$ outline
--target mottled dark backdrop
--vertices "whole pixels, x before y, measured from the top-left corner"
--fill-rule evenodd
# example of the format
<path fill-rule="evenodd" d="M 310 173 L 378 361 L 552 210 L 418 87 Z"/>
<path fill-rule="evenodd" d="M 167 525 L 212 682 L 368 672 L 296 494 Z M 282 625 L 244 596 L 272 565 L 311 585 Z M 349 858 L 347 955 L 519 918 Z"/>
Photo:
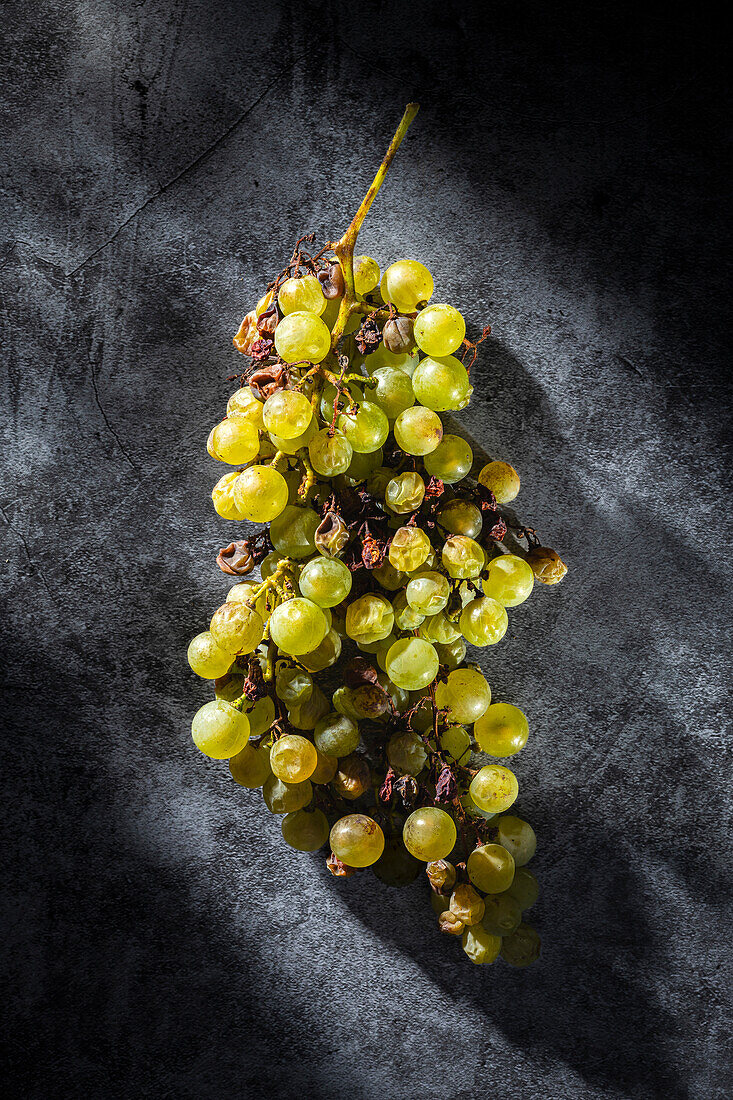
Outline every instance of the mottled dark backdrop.
<path fill-rule="evenodd" d="M 726 377 L 723 344 L 727 174 L 722 37 L 700 14 L 622 12 L 613 4 L 316 2 L 252 4 L 203 0 L 21 0 L 4 6 L 2 297 L 4 757 L 5 1027 L 13 1097 L 324 1098 L 578 1100 L 600 1097 L 728 1098 L 733 1090 L 728 1054 L 730 754 L 724 704 L 730 657 L 730 548 L 725 486 Z M 363 248 L 381 261 L 417 255 L 434 271 L 438 299 L 458 303 L 476 333 L 488 319 L 495 333 L 482 352 L 467 428 L 522 471 L 521 511 L 571 564 L 566 584 L 537 594 L 511 617 L 511 636 L 480 658 L 496 695 L 519 703 L 531 717 L 531 741 L 517 763 L 523 807 L 540 834 L 542 964 L 528 971 L 470 967 L 454 942 L 439 936 L 421 881 L 400 894 L 365 876 L 336 883 L 317 859 L 288 851 L 259 798 L 231 784 L 226 767 L 205 761 L 189 743 L 189 717 L 207 694 L 185 667 L 185 645 L 219 603 L 225 586 L 212 554 L 231 534 L 209 505 L 216 470 L 203 449 L 208 429 L 222 413 L 236 359 L 230 335 L 300 233 L 337 234 L 349 221 L 408 98 L 424 105 L 363 230 Z"/>

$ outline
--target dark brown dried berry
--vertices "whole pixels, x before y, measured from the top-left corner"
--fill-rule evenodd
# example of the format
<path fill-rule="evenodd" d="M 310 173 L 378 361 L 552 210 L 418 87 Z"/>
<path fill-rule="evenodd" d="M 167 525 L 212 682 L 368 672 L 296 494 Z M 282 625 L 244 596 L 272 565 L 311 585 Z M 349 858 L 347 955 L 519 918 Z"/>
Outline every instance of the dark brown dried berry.
<path fill-rule="evenodd" d="M 362 324 L 355 336 L 355 341 L 359 350 L 363 354 L 369 354 L 375 350 L 379 345 L 381 341 L 381 332 L 375 318 L 368 317 Z"/>
<path fill-rule="evenodd" d="M 414 334 L 414 321 L 410 316 L 398 315 L 385 323 L 382 336 L 385 347 L 394 354 L 406 353 L 415 345 Z"/>
<path fill-rule="evenodd" d="M 406 775 L 396 781 L 394 788 L 400 796 L 404 806 L 409 809 L 414 805 L 418 792 L 418 784 L 414 777 Z"/>
<path fill-rule="evenodd" d="M 369 719 L 377 719 L 386 712 L 389 706 L 389 696 L 379 684 L 365 684 L 353 690 L 352 700 L 355 709 Z"/>
<path fill-rule="evenodd" d="M 332 782 L 333 789 L 345 799 L 354 800 L 362 795 L 369 788 L 371 776 L 369 766 L 364 757 L 355 752 L 339 760 L 339 767 Z"/>
<path fill-rule="evenodd" d="M 355 868 L 348 866 L 336 857 L 332 852 L 326 861 L 326 865 L 331 874 L 337 877 L 349 877 L 355 873 Z"/>
<path fill-rule="evenodd" d="M 458 790 L 456 778 L 448 765 L 443 765 L 436 784 L 435 803 L 446 803 L 452 801 Z"/>
<path fill-rule="evenodd" d="M 278 308 L 273 302 L 257 319 L 257 330 L 261 336 L 273 336 L 279 320 Z"/>
<path fill-rule="evenodd" d="M 372 535 L 368 533 L 363 537 L 361 558 L 364 565 L 367 570 L 373 570 L 381 567 L 384 561 L 387 550 L 386 544 L 375 539 Z"/>
<path fill-rule="evenodd" d="M 279 364 L 271 364 L 254 370 L 248 380 L 250 388 L 257 399 L 264 402 L 274 393 L 287 388 L 290 381 L 290 375 L 287 369 Z"/>
<path fill-rule="evenodd" d="M 443 481 L 432 475 L 425 489 L 424 498 L 425 499 L 439 498 L 444 492 L 445 488 Z"/>
<path fill-rule="evenodd" d="M 216 560 L 217 565 L 226 574 L 234 576 L 245 576 L 253 570 L 255 563 L 253 553 L 247 540 L 238 540 L 229 544 L 229 546 L 220 550 Z"/>
<path fill-rule="evenodd" d="M 327 300 L 334 300 L 344 295 L 345 287 L 343 273 L 339 263 L 332 263 L 329 267 L 323 270 L 319 271 L 317 277 L 321 285 L 322 292 Z"/>
<path fill-rule="evenodd" d="M 355 689 L 367 684 L 375 685 L 378 681 L 378 674 L 375 668 L 363 657 L 355 657 L 348 662 L 344 669 L 344 681 L 347 687 Z"/>
<path fill-rule="evenodd" d="M 251 358 L 257 361 L 263 360 L 269 357 L 272 353 L 274 346 L 274 341 L 269 336 L 258 340 L 253 344 L 249 353 Z"/>
<path fill-rule="evenodd" d="M 396 778 L 396 774 L 390 766 L 387 772 L 384 780 L 378 792 L 378 799 L 386 805 L 391 803 L 393 796 L 393 786 Z"/>

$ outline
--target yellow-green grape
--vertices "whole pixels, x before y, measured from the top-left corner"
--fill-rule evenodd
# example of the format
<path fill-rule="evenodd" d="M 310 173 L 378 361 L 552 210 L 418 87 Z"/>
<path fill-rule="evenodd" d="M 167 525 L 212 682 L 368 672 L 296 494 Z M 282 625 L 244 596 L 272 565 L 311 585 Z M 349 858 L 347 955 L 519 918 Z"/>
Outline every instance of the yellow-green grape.
<path fill-rule="evenodd" d="M 400 370 L 412 378 L 419 361 L 419 356 L 417 351 L 397 353 L 390 352 L 382 342 L 378 346 L 375 351 L 366 357 L 365 364 L 368 371 L 372 374 L 382 367 L 388 367 Z"/>
<path fill-rule="evenodd" d="M 450 644 L 460 638 L 460 631 L 454 622 L 448 619 L 444 612 L 439 612 L 424 620 L 418 629 L 419 637 L 435 645 L 440 644 Z"/>
<path fill-rule="evenodd" d="M 396 442 L 401 449 L 409 454 L 417 456 L 425 456 L 437 448 L 443 437 L 443 427 L 439 415 L 419 404 L 405 410 L 396 418 L 393 429 Z"/>
<path fill-rule="evenodd" d="M 432 453 L 425 456 L 424 462 L 427 473 L 441 480 L 447 484 L 453 484 L 461 480 L 470 472 L 473 461 L 472 451 L 467 442 L 457 435 L 444 435 L 440 444 Z"/>
<path fill-rule="evenodd" d="M 214 680 L 224 675 L 230 668 L 234 660 L 234 655 L 220 647 L 210 631 L 205 631 L 194 637 L 189 645 L 187 653 L 187 660 L 193 672 L 204 679 Z"/>
<path fill-rule="evenodd" d="M 405 410 L 415 404 L 415 396 L 410 376 L 396 367 L 379 367 L 373 371 L 372 377 L 377 383 L 376 387 L 369 389 L 370 398 L 384 413 L 390 420 L 394 420 Z"/>
<path fill-rule="evenodd" d="M 461 631 L 468 642 L 479 647 L 496 644 L 505 635 L 508 625 L 508 617 L 505 608 L 496 601 L 488 597 L 474 599 L 468 603 L 461 613 L 459 622 Z"/>
<path fill-rule="evenodd" d="M 424 733 L 433 728 L 434 720 L 434 712 L 430 696 L 426 694 L 413 700 L 415 708 L 410 718 L 410 724 L 411 728 Z"/>
<path fill-rule="evenodd" d="M 439 684 L 436 689 L 436 701 L 438 708 L 447 710 L 447 720 L 462 724 L 470 724 L 476 722 L 487 709 L 491 701 L 491 690 L 484 676 L 479 670 L 473 668 L 457 669 L 450 673 L 446 681 Z"/>
<path fill-rule="evenodd" d="M 335 407 L 340 414 L 345 409 L 362 401 L 364 396 L 362 389 L 356 384 L 352 382 L 345 387 L 337 390 L 335 386 L 327 382 L 322 392 L 320 403 L 320 412 L 322 420 L 328 425 L 332 422 Z"/>
<path fill-rule="evenodd" d="M 255 314 L 258 319 L 270 306 L 274 299 L 274 290 L 268 290 L 259 300 L 255 308 Z"/>
<path fill-rule="evenodd" d="M 312 313 L 304 311 L 296 311 L 283 318 L 275 330 L 275 347 L 278 354 L 285 362 L 290 364 L 302 361 L 320 363 L 330 351 L 331 333 L 323 320 Z"/>
<path fill-rule="evenodd" d="M 457 762 L 466 764 L 471 752 L 471 739 L 467 731 L 461 725 L 450 726 L 441 734 L 440 741 L 441 748 L 445 751 Z"/>
<path fill-rule="evenodd" d="M 516 930 L 521 922 L 522 910 L 517 900 L 508 893 L 488 895 L 485 899 L 485 911 L 481 923 L 485 931 L 495 936 L 504 936 L 509 935 Z"/>
<path fill-rule="evenodd" d="M 266 733 L 270 728 L 275 718 L 275 705 L 271 696 L 265 696 L 253 704 L 250 709 L 246 710 L 247 717 L 250 725 L 250 737 L 255 738 L 259 737 Z"/>
<path fill-rule="evenodd" d="M 514 879 L 506 894 L 516 900 L 522 911 L 532 907 L 535 903 L 539 895 L 539 887 L 536 877 L 525 867 L 517 867 Z"/>
<path fill-rule="evenodd" d="M 298 311 L 304 311 L 320 317 L 326 308 L 326 300 L 323 294 L 320 282 L 314 275 L 308 274 L 301 278 L 289 278 L 282 283 L 278 291 L 278 306 L 284 317 Z"/>
<path fill-rule="evenodd" d="M 400 313 L 414 313 L 418 305 L 429 300 L 435 288 L 431 273 L 424 265 L 414 260 L 399 260 L 389 266 L 382 277 L 380 287 L 384 301 L 392 303 Z"/>
<path fill-rule="evenodd" d="M 395 597 L 392 603 L 395 620 L 395 625 L 399 630 L 406 631 L 412 631 L 420 627 L 424 620 L 424 616 L 412 609 L 407 601 L 406 592 L 401 590 Z"/>
<path fill-rule="evenodd" d="M 244 604 L 232 603 L 224 603 L 214 614 L 211 620 L 210 631 L 218 645 L 223 649 L 233 654 L 252 653 L 262 640 L 264 633 L 264 623 L 259 614 Z"/>
<path fill-rule="evenodd" d="M 372 870 L 378 879 L 386 885 L 396 887 L 407 886 L 416 879 L 421 869 L 421 864 L 407 851 L 400 836 L 387 838 L 383 854 L 377 862 L 372 865 Z"/>
<path fill-rule="evenodd" d="M 519 708 L 507 703 L 495 703 L 490 706 L 476 722 L 474 729 L 474 735 L 481 750 L 494 757 L 509 757 L 520 751 L 527 742 L 529 730 L 527 718 Z"/>
<path fill-rule="evenodd" d="M 477 848 L 469 855 L 467 863 L 467 871 L 470 881 L 485 894 L 500 894 L 511 886 L 515 871 L 515 862 L 510 852 L 500 844 L 484 844 Z"/>
<path fill-rule="evenodd" d="M 329 827 L 327 818 L 320 809 L 311 810 L 299 810 L 286 815 L 282 820 L 281 829 L 283 838 L 289 846 L 299 851 L 308 852 L 315 852 L 326 843 L 329 833 Z"/>
<path fill-rule="evenodd" d="M 222 518 L 241 521 L 246 518 L 236 503 L 234 491 L 234 487 L 240 475 L 237 470 L 226 474 L 217 482 L 212 491 L 212 500 L 216 511 Z"/>
<path fill-rule="evenodd" d="M 341 638 L 335 629 L 330 629 L 323 641 L 314 649 L 299 657 L 300 662 L 311 672 L 319 672 L 335 664 L 341 653 L 342 645 Z"/>
<path fill-rule="evenodd" d="M 316 749 L 317 755 L 317 764 L 310 778 L 311 783 L 322 785 L 330 783 L 333 779 L 338 769 L 338 758 L 334 755 L 328 755 Z"/>
<path fill-rule="evenodd" d="M 245 417 L 233 416 L 221 422 L 212 429 L 207 444 L 207 449 L 210 455 L 217 460 L 234 465 L 245 465 L 258 456 L 260 445 L 258 429 Z"/>
<path fill-rule="evenodd" d="M 323 428 L 311 439 L 308 445 L 310 460 L 314 470 L 319 474 L 325 477 L 334 477 L 347 471 L 351 462 L 353 454 L 353 448 L 341 431 L 335 431 L 332 435 L 329 428 Z"/>
<path fill-rule="evenodd" d="M 439 525 L 452 534 L 464 536 L 476 539 L 482 531 L 482 517 L 480 509 L 473 504 L 462 499 L 455 499 L 450 501 L 440 509 L 437 518 Z"/>
<path fill-rule="evenodd" d="M 474 539 L 461 535 L 450 535 L 446 540 L 441 555 L 442 563 L 451 578 L 458 579 L 465 579 L 478 577 L 485 564 L 485 555 L 483 549 Z"/>
<path fill-rule="evenodd" d="M 469 792 L 467 792 L 460 797 L 460 802 L 464 810 L 469 817 L 485 820 L 490 820 L 497 816 L 495 813 L 490 813 L 483 810 L 474 802 Z"/>
<path fill-rule="evenodd" d="M 448 581 L 442 574 L 432 571 L 426 571 L 418 574 L 409 581 L 406 588 L 406 598 L 411 608 L 424 616 L 432 615 L 446 608 L 450 595 L 450 585 Z"/>
<path fill-rule="evenodd" d="M 228 702 L 233 703 L 237 702 L 243 695 L 243 688 L 244 676 L 240 674 L 236 669 L 233 673 L 229 673 L 215 680 L 214 686 L 216 699 L 221 699 Z"/>
<path fill-rule="evenodd" d="M 399 687 L 393 683 L 385 671 L 380 671 L 377 675 L 377 683 L 389 697 L 396 712 L 402 714 L 407 710 L 410 701 L 408 691 Z M 382 717 L 388 717 L 389 711 L 387 708 Z"/>
<path fill-rule="evenodd" d="M 383 449 L 380 447 L 372 452 L 364 453 L 354 451 L 347 473 L 348 478 L 354 483 L 366 480 L 373 471 L 381 466 L 383 459 Z"/>
<path fill-rule="evenodd" d="M 386 485 L 384 492 L 385 503 L 390 510 L 398 514 L 404 514 L 413 512 L 419 509 L 423 501 L 425 492 L 425 485 L 421 476 L 414 472 L 406 472 L 390 478 Z"/>
<path fill-rule="evenodd" d="M 515 607 L 524 602 L 532 592 L 534 581 L 534 573 L 529 563 L 516 555 L 506 554 L 494 559 L 489 563 L 488 576 L 482 583 L 485 595 L 493 598 L 506 607 Z"/>
<path fill-rule="evenodd" d="M 492 492 L 497 502 L 501 504 L 508 503 L 514 500 L 518 494 L 520 487 L 520 479 L 516 470 L 510 464 L 500 461 L 493 461 L 484 466 L 478 477 L 479 483 Z"/>
<path fill-rule="evenodd" d="M 294 727 L 303 730 L 313 730 L 324 715 L 328 713 L 329 709 L 328 701 L 322 691 L 316 686 L 309 698 L 291 707 L 288 713 L 289 720 Z"/>
<path fill-rule="evenodd" d="M 370 866 L 380 858 L 384 850 L 385 840 L 381 827 L 371 818 L 362 814 L 352 814 L 341 818 L 334 824 L 330 834 L 330 845 L 335 856 L 348 866 L 359 868 Z"/>
<path fill-rule="evenodd" d="M 488 965 L 494 962 L 500 953 L 502 942 L 501 937 L 487 932 L 482 924 L 478 924 L 465 929 L 462 938 L 463 949 L 471 962 L 477 965 Z"/>
<path fill-rule="evenodd" d="M 413 572 L 425 563 L 431 549 L 430 541 L 425 532 L 416 527 L 401 527 L 395 533 L 389 547 L 388 555 L 389 561 L 395 569 L 405 572 Z"/>
<path fill-rule="evenodd" d="M 284 557 L 299 559 L 310 556 L 316 551 L 315 534 L 321 522 L 321 518 L 312 508 L 304 508 L 288 504 L 272 522 L 270 528 L 270 538 L 275 549 Z"/>
<path fill-rule="evenodd" d="M 403 839 L 407 850 L 416 858 L 426 863 L 445 858 L 449 855 L 455 845 L 457 834 L 455 822 L 447 812 L 437 807 L 425 806 L 411 813 L 404 824 Z"/>
<path fill-rule="evenodd" d="M 311 697 L 314 688 L 313 679 L 309 674 L 300 669 L 283 664 L 277 664 L 275 675 L 275 687 L 277 696 L 289 707 L 304 702 Z"/>
<path fill-rule="evenodd" d="M 497 838 L 500 844 L 512 854 L 516 866 L 520 867 L 529 862 L 536 852 L 537 838 L 534 830 L 529 823 L 513 815 L 504 814 L 494 823 L 498 831 Z"/>
<path fill-rule="evenodd" d="M 274 814 L 285 814 L 295 812 L 303 808 L 311 802 L 313 793 L 311 782 L 307 780 L 296 784 L 290 784 L 278 779 L 275 775 L 270 775 L 263 785 L 263 798 L 269 810 Z"/>
<path fill-rule="evenodd" d="M 471 926 L 479 923 L 483 918 L 485 907 L 483 899 L 472 886 L 465 884 L 457 884 L 451 895 L 449 908 L 465 926 Z"/>
<path fill-rule="evenodd" d="M 203 705 L 195 714 L 192 721 L 192 737 L 198 749 L 205 755 L 213 759 L 227 759 L 237 754 L 248 741 L 250 729 L 248 719 L 229 703 L 223 700 L 212 700 Z"/>
<path fill-rule="evenodd" d="M 386 597 L 373 593 L 368 593 L 356 600 L 347 608 L 345 624 L 347 635 L 359 644 L 376 642 L 388 636 L 394 626 L 394 616 L 392 606 Z"/>
<path fill-rule="evenodd" d="M 239 603 L 244 604 L 250 602 L 257 588 L 260 587 L 259 582 L 253 581 L 242 581 L 233 585 L 227 594 L 226 603 Z M 254 603 L 254 608 L 260 616 L 264 619 L 267 613 L 266 604 L 266 593 L 262 593 Z"/>
<path fill-rule="evenodd" d="M 409 691 L 420 690 L 426 687 L 434 680 L 439 668 L 439 660 L 433 645 L 421 638 L 409 637 L 395 642 L 388 652 L 385 661 L 386 671 L 390 678 L 397 686 Z"/>
<path fill-rule="evenodd" d="M 374 652 L 381 670 L 386 671 L 386 658 L 390 648 L 397 639 L 395 634 L 392 632 L 386 638 L 377 643 L 377 648 Z"/>
<path fill-rule="evenodd" d="M 540 937 L 534 928 L 522 922 L 513 934 L 504 937 L 501 942 L 501 958 L 511 966 L 521 968 L 530 965 L 539 958 L 541 947 Z"/>
<path fill-rule="evenodd" d="M 348 567 L 338 559 L 319 556 L 306 563 L 301 572 L 299 579 L 299 587 L 302 595 L 322 607 L 333 607 L 340 603 L 349 595 L 352 585 L 352 575 Z"/>
<path fill-rule="evenodd" d="M 460 636 L 453 641 L 445 643 L 435 643 L 441 665 L 445 665 L 450 670 L 456 669 L 462 664 L 465 659 L 467 650 L 465 640 Z"/>
<path fill-rule="evenodd" d="M 374 259 L 366 255 L 353 256 L 353 269 L 356 294 L 363 296 L 371 292 L 380 283 L 380 267 Z"/>
<path fill-rule="evenodd" d="M 396 591 L 404 586 L 407 580 L 407 574 L 395 569 L 387 559 L 382 566 L 372 571 L 372 575 L 385 590 L 392 591 Z"/>
<path fill-rule="evenodd" d="M 288 499 L 288 485 L 282 474 L 268 466 L 254 465 L 238 474 L 234 482 L 234 499 L 241 517 L 262 523 L 270 522 L 278 517 L 286 507 Z"/>
<path fill-rule="evenodd" d="M 244 386 L 233 393 L 227 403 L 227 417 L 242 417 L 249 421 L 258 429 L 264 429 L 262 413 L 264 403 L 256 397 L 249 386 Z"/>
<path fill-rule="evenodd" d="M 324 639 L 328 631 L 328 626 L 323 610 L 310 600 L 302 597 L 296 597 L 281 604 L 272 611 L 269 624 L 271 640 L 279 647 L 282 652 L 296 656 L 309 652 Z"/>
<path fill-rule="evenodd" d="M 329 756 L 344 757 L 354 752 L 360 741 L 360 733 L 357 723 L 345 715 L 334 711 L 321 719 L 315 727 L 314 738 L 316 748 L 321 752 Z"/>
<path fill-rule="evenodd" d="M 469 789 L 470 795 L 476 805 L 482 810 L 488 813 L 495 814 L 507 810 L 515 801 L 518 795 L 518 782 L 513 772 L 509 769 L 500 765 L 486 765 L 479 770 L 471 782 Z"/>
<path fill-rule="evenodd" d="M 310 777 L 315 769 L 317 762 L 317 752 L 314 744 L 302 736 L 289 734 L 281 737 L 272 745 L 270 752 L 270 766 L 274 775 L 285 782 L 293 784 L 302 782 Z"/>
<path fill-rule="evenodd" d="M 410 729 L 392 735 L 387 744 L 387 756 L 390 766 L 400 775 L 418 775 L 427 762 L 427 752 L 421 737 Z"/>
<path fill-rule="evenodd" d="M 451 356 L 461 345 L 465 337 L 466 329 L 465 320 L 459 311 L 447 304 L 432 304 L 423 310 L 416 319 L 414 327 L 415 342 L 426 355 L 439 358 Z"/>
<path fill-rule="evenodd" d="M 439 915 L 449 909 L 450 896 L 442 893 L 438 893 L 431 891 L 431 905 L 434 912 Z"/>
<path fill-rule="evenodd" d="M 274 449 L 288 455 L 294 455 L 303 448 L 308 446 L 318 431 L 318 425 L 315 417 L 311 417 L 311 419 L 303 433 L 295 437 L 287 439 L 278 436 L 270 431 L 269 438 Z M 299 476 L 296 483 L 296 488 L 300 480 Z"/>
<path fill-rule="evenodd" d="M 269 759 L 270 752 L 269 747 L 247 743 L 237 754 L 229 759 L 229 767 L 232 777 L 237 784 L 248 789 L 255 789 L 262 787 L 271 774 Z"/>
<path fill-rule="evenodd" d="M 413 387 L 416 398 L 423 405 L 435 411 L 454 411 L 462 409 L 469 403 L 473 390 L 465 367 L 456 357 L 450 355 L 440 358 L 426 357 L 420 361 L 413 375 Z"/>
<path fill-rule="evenodd" d="M 345 410 L 338 418 L 337 425 L 340 431 L 344 434 L 354 451 L 360 453 L 370 453 L 375 451 L 383 445 L 389 433 L 389 422 L 386 415 L 377 405 L 370 401 L 365 400 L 360 402 L 356 412 Z"/>
<path fill-rule="evenodd" d="M 303 394 L 296 391 L 280 390 L 268 397 L 264 405 L 263 416 L 264 425 L 267 431 L 283 439 L 292 439 L 302 435 L 306 430 L 313 417 L 312 409 L 308 398 Z"/>

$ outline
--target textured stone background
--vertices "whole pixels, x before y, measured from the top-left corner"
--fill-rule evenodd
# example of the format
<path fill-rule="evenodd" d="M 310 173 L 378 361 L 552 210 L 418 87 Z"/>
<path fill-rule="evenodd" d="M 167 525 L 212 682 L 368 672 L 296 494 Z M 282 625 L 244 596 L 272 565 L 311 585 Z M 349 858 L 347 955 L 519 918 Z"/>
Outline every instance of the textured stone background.
<path fill-rule="evenodd" d="M 571 1100 L 601 1097 L 728 1098 L 733 1090 L 728 1056 L 730 751 L 723 703 L 729 666 L 730 582 L 724 455 L 727 393 L 722 339 L 726 242 L 723 49 L 704 17 L 625 15 L 615 6 L 500 3 L 240 3 L 203 0 L 27 0 L 4 6 L 2 286 L 3 374 L 4 755 L 6 1039 L 15 1096 L 353 1098 Z M 287 851 L 265 807 L 192 749 L 187 723 L 206 694 L 183 662 L 185 646 L 220 601 L 225 586 L 212 555 L 231 530 L 209 507 L 215 469 L 203 449 L 209 426 L 222 414 L 236 357 L 230 335 L 302 231 L 326 238 L 346 226 L 408 98 L 424 107 L 366 224 L 362 248 L 382 261 L 417 255 L 435 272 L 438 299 L 458 303 L 474 331 L 492 321 L 466 426 L 488 451 L 516 463 L 522 474 L 521 509 L 572 568 L 562 588 L 541 591 L 511 617 L 511 636 L 480 658 L 496 695 L 519 703 L 531 716 L 531 740 L 518 762 L 522 807 L 540 834 L 542 964 L 528 971 L 469 967 L 455 943 L 438 936 L 422 882 L 396 893 L 367 875 L 335 883 L 318 859 Z"/>

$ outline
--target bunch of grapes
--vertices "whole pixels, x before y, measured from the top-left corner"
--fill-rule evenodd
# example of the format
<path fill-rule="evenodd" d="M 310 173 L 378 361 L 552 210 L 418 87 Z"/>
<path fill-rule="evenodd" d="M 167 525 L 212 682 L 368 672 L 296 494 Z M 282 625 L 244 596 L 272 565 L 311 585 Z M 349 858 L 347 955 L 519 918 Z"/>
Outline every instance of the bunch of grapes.
<path fill-rule="evenodd" d="M 294 849 L 311 853 L 328 845 L 327 865 L 335 876 L 349 876 L 366 868 L 390 886 L 407 885 L 425 867 L 440 930 L 462 938 L 463 949 L 473 963 L 491 963 L 499 954 L 513 966 L 525 966 L 539 955 L 539 937 L 523 916 L 537 898 L 537 880 L 525 866 L 536 852 L 533 827 L 512 812 L 518 793 L 518 779 L 505 762 L 528 742 L 528 720 L 516 705 L 493 701 L 489 685 L 467 650 L 496 645 L 507 631 L 509 610 L 528 600 L 536 580 L 553 585 L 566 571 L 559 557 L 501 511 L 520 491 L 517 471 L 500 460 L 479 467 L 465 438 L 447 432 L 440 414 L 464 409 L 472 396 L 469 369 L 478 353 L 459 310 L 435 301 L 432 273 L 417 260 L 397 260 L 382 271 L 374 258 L 353 254 L 358 230 L 416 108 L 409 107 L 369 193 L 343 239 L 312 253 L 312 236 L 299 240 L 290 261 L 242 323 L 233 342 L 250 361 L 207 443 L 210 456 L 232 467 L 213 487 L 214 509 L 227 520 L 264 525 L 255 533 L 220 550 L 218 564 L 235 582 L 204 632 L 191 641 L 187 658 L 195 674 L 214 683 L 215 696 L 193 718 L 193 741 L 205 756 L 228 761 L 231 777 L 242 787 L 261 790 L 266 807 L 281 818 L 282 838 Z"/>

